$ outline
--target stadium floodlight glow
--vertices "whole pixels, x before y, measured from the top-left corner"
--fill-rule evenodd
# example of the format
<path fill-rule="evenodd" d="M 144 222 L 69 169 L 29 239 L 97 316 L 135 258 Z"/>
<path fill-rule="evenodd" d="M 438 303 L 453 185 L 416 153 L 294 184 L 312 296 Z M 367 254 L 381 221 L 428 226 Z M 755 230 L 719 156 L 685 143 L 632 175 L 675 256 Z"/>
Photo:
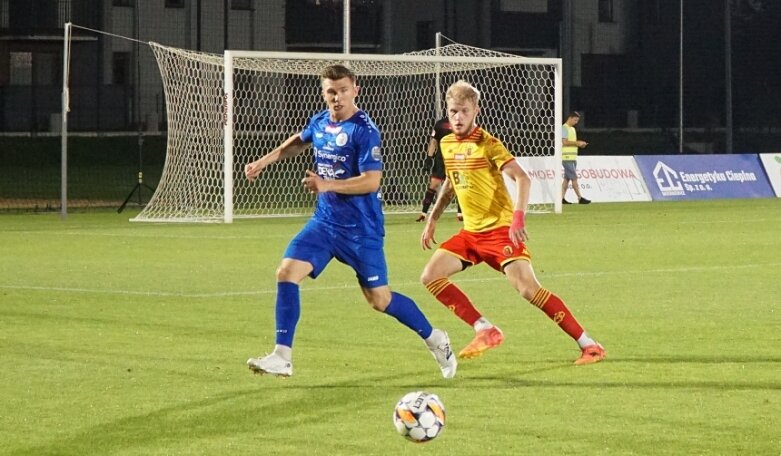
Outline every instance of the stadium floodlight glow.
<path fill-rule="evenodd" d="M 320 94 L 319 73 L 329 64 L 346 64 L 356 72 L 361 89 L 357 101 L 381 129 L 383 141 L 384 176 L 381 189 L 386 213 L 417 213 L 428 178 L 420 169 L 431 129 L 441 112 L 444 94 L 436 92 L 463 78 L 481 90 L 483 107 L 477 122 L 501 140 L 515 156 L 551 158 L 556 164 L 560 162 L 561 90 L 561 59 L 526 58 L 455 43 L 435 49 L 399 55 L 225 51 L 224 55 L 197 52 L 150 43 L 161 71 L 167 108 L 168 138 L 166 161 L 157 191 L 135 221 L 191 222 L 196 221 L 230 222 L 236 218 L 311 214 L 314 198 L 298 183 L 313 161 L 308 153 L 272 165 L 250 184 L 243 176 L 244 165 L 273 149 L 287 137 L 302 130 L 311 116 L 326 107 Z M 549 185 L 550 201 L 532 205 L 529 211 L 560 212 L 560 175 L 556 172 L 556 178 L 532 185 Z"/>

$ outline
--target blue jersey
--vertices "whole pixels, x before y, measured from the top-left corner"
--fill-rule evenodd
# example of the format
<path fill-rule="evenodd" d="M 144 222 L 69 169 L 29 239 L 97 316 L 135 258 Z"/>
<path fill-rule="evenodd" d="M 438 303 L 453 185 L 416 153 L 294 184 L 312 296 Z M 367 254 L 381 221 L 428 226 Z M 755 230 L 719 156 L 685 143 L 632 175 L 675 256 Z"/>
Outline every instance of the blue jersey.
<path fill-rule="evenodd" d="M 305 142 L 312 142 L 312 147 L 316 172 L 321 178 L 328 180 L 353 178 L 366 171 L 382 171 L 381 136 L 377 127 L 365 112 L 360 110 L 348 119 L 340 122 L 330 121 L 329 110 L 314 115 L 299 137 Z M 313 218 L 318 221 L 336 227 L 346 228 L 353 232 L 360 234 L 384 236 L 384 222 L 381 200 L 377 191 L 371 193 L 351 195 L 328 192 L 320 193 Z"/>

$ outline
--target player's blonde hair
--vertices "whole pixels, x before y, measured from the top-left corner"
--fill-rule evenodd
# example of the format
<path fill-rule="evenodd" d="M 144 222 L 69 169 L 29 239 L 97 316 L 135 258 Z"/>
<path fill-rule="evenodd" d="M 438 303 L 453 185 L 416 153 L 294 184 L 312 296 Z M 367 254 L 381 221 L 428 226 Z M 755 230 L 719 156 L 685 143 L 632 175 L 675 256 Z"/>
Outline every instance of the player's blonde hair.
<path fill-rule="evenodd" d="M 451 85 L 446 92 L 446 101 L 452 100 L 461 103 L 468 101 L 471 101 L 475 106 L 479 106 L 480 96 L 480 91 L 469 83 L 463 80 L 459 80 Z"/>

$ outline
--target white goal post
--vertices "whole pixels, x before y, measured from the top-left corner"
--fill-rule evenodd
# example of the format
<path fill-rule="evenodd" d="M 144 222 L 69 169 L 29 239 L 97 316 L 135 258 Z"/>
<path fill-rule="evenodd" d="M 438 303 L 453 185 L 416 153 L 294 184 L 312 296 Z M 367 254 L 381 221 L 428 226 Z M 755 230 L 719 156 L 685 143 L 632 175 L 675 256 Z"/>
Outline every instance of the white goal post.
<path fill-rule="evenodd" d="M 385 55 L 227 51 L 222 56 L 150 44 L 159 64 L 164 86 L 168 126 L 167 156 L 161 180 L 150 202 L 133 221 L 192 222 L 232 222 L 234 218 L 311 214 L 315 199 L 299 184 L 305 170 L 312 167 L 311 153 L 273 164 L 252 184 L 243 177 L 243 165 L 274 149 L 280 142 L 304 128 L 310 116 L 326 108 L 320 93 L 319 74 L 326 65 L 343 64 L 354 70 L 361 88 L 356 103 L 371 116 L 382 132 L 384 173 L 381 191 L 386 213 L 418 213 L 429 176 L 423 171 L 423 159 L 433 124 L 444 112 L 444 92 L 451 83 L 463 78 L 476 86 L 482 93 L 482 108 L 478 123 L 502 141 L 525 165 L 553 169 L 555 178 L 533 179 L 533 186 L 545 186 L 537 189 L 530 211 L 555 212 L 561 211 L 560 130 L 562 122 L 561 59 L 525 58 L 455 43 L 431 50 L 399 55 Z"/>

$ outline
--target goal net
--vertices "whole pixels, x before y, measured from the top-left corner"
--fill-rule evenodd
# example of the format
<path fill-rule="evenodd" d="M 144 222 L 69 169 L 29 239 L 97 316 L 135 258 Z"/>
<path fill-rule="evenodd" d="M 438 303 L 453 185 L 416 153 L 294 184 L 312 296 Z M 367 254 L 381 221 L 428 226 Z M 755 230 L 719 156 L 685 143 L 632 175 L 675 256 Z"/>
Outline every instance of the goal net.
<path fill-rule="evenodd" d="M 561 118 L 560 59 L 525 58 L 455 43 L 434 49 L 401 55 L 377 55 L 226 51 L 224 55 L 201 53 L 150 43 L 159 65 L 164 86 L 168 127 L 167 157 L 160 182 L 150 202 L 133 221 L 231 221 L 235 218 L 311 214 L 315 199 L 299 184 L 304 172 L 312 166 L 312 155 L 305 152 L 294 158 L 275 163 L 250 184 L 243 175 L 243 166 L 275 148 L 286 138 L 302 130 L 312 115 L 326 108 L 320 92 L 319 74 L 326 65 L 343 64 L 355 70 L 361 90 L 356 103 L 373 118 L 382 133 L 384 170 L 381 192 L 386 213 L 419 212 L 429 176 L 422 167 L 433 123 L 445 113 L 444 94 L 448 86 L 459 79 L 467 80 L 482 92 L 482 106 L 478 123 L 501 140 L 526 168 L 558 169 Z M 560 208 L 560 173 L 533 173 L 532 211 L 554 212 Z"/>

